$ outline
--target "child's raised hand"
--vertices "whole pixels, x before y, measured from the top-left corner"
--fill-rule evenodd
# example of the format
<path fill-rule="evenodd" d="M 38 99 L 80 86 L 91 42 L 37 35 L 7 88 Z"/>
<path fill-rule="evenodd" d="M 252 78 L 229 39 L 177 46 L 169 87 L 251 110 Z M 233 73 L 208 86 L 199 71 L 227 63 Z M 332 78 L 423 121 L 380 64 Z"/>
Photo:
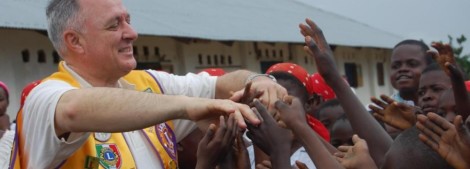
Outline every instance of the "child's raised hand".
<path fill-rule="evenodd" d="M 210 125 L 205 135 L 201 140 L 198 146 L 197 157 L 198 161 L 196 167 L 196 168 L 200 169 L 213 168 L 226 156 L 232 147 L 234 141 L 239 128 L 233 114 L 231 114 L 227 120 L 222 116 L 220 116 L 220 123 L 218 129 L 214 124 L 210 124 Z"/>
<path fill-rule="evenodd" d="M 453 124 L 449 122 L 442 117 L 434 113 L 428 113 L 428 116 L 422 115 L 418 115 L 418 121 L 416 125 L 421 132 L 419 136 L 420 140 L 424 142 L 441 155 L 442 158 L 446 160 L 449 164 L 458 169 L 466 169 L 470 168 L 470 137 L 469 124 L 465 125 L 463 123 L 462 116 L 459 115 L 455 117 Z"/>
<path fill-rule="evenodd" d="M 317 67 L 318 67 L 318 71 L 325 79 L 328 82 L 327 78 L 330 78 L 330 74 L 335 72 L 332 70 L 337 70 L 335 63 L 333 59 L 333 53 L 330 48 L 330 47 L 325 38 L 321 29 L 310 19 L 306 19 L 306 24 L 299 24 L 301 34 L 305 37 L 306 46 L 304 46 L 304 50 L 312 57 L 315 59 Z"/>
<path fill-rule="evenodd" d="M 373 114 L 375 118 L 386 123 L 391 126 L 399 129 L 404 130 L 413 126 L 416 122 L 416 117 L 415 112 L 417 111 L 415 107 L 407 105 L 403 103 L 399 103 L 389 97 L 385 95 L 381 95 L 381 100 L 374 97 L 370 98 L 372 102 L 378 106 L 373 105 L 369 105 L 369 108 L 374 112 Z"/>
<path fill-rule="evenodd" d="M 452 49 L 450 45 L 449 44 L 445 44 L 438 42 L 434 42 L 430 45 L 433 47 L 438 51 L 438 53 L 434 51 L 429 51 L 427 52 L 440 66 L 449 76 L 451 74 L 445 65 L 447 63 L 449 63 L 454 65 L 456 64 L 454 54 Z"/>
<path fill-rule="evenodd" d="M 356 135 L 353 135 L 352 142 L 353 140 L 354 145 L 352 146 L 341 146 L 337 148 L 340 152 L 333 154 L 337 157 L 336 158 L 341 165 L 347 169 L 357 169 L 368 168 L 372 169 L 373 168 L 377 168 L 369 153 L 368 147 L 366 141 L 360 138 Z"/>
<path fill-rule="evenodd" d="M 306 126 L 306 115 L 303 106 L 298 98 L 297 98 L 290 96 L 286 96 L 283 101 L 279 100 L 275 102 L 275 108 L 277 111 L 279 115 L 280 120 L 286 124 L 288 128 L 292 128 L 295 126 L 293 125 L 305 124 Z"/>
<path fill-rule="evenodd" d="M 236 138 L 235 143 L 233 147 L 234 151 L 233 150 L 234 155 L 234 159 L 236 162 L 235 164 L 237 169 L 245 169 L 250 168 L 250 161 L 248 153 L 247 148 L 243 139 L 243 132 L 239 132 Z"/>
<path fill-rule="evenodd" d="M 454 64 L 446 63 L 447 70 L 449 70 L 452 83 L 452 89 L 454 93 L 454 98 L 456 105 L 456 106 L 455 110 L 457 114 L 462 116 L 463 119 L 469 118 L 470 112 L 470 100 L 468 93 L 466 89 L 464 76 L 461 70 Z"/>
<path fill-rule="evenodd" d="M 265 154 L 272 156 L 273 151 L 280 149 L 281 147 L 290 150 L 292 138 L 287 136 L 292 135 L 291 131 L 287 129 L 280 127 L 277 123 L 273 118 L 267 111 L 266 107 L 258 100 L 254 100 L 254 104 L 256 108 L 252 110 L 260 117 L 257 117 L 263 121 L 258 126 L 248 125 L 248 131 L 249 129 L 248 135 L 252 140 L 254 144 L 262 150 Z M 287 151 L 283 153 L 288 153 Z"/>

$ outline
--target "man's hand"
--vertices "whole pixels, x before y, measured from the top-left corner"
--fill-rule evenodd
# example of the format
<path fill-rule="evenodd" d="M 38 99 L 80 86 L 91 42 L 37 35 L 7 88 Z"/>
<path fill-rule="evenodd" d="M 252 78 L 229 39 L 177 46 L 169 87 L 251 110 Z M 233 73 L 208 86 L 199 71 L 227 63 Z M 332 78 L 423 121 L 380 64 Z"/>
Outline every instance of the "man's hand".
<path fill-rule="evenodd" d="M 368 168 L 372 169 L 373 168 L 377 168 L 376 164 L 375 164 L 370 155 L 366 141 L 360 138 L 357 135 L 353 135 L 352 141 L 353 139 L 354 146 L 342 146 L 338 147 L 339 153 L 335 153 L 336 158 L 341 165 L 347 169 L 357 169 Z"/>
<path fill-rule="evenodd" d="M 231 100 L 237 100 L 244 101 L 240 98 L 259 98 L 259 99 L 262 103 L 268 107 L 268 110 L 272 110 L 274 106 L 274 102 L 275 102 L 280 99 L 287 95 L 287 90 L 283 87 L 271 79 L 267 77 L 260 76 L 252 80 L 249 84 L 251 83 L 251 86 L 241 90 L 234 93 L 230 99 Z M 247 88 L 249 89 L 247 92 Z"/>
<path fill-rule="evenodd" d="M 232 100 L 236 102 L 248 105 L 251 107 L 255 106 L 252 104 L 254 100 L 254 99 L 258 99 L 262 96 L 263 92 L 255 90 L 253 91 L 255 92 L 250 92 L 251 90 L 252 82 L 250 82 L 246 84 L 244 89 L 243 91 L 243 95 L 240 96 L 242 97 L 235 96 L 235 93 L 231 98 Z"/>
<path fill-rule="evenodd" d="M 396 102 L 396 101 L 389 97 L 384 95 L 380 95 L 382 100 L 380 100 L 374 97 L 370 98 L 372 102 L 378 106 L 370 105 L 369 104 L 369 108 L 374 112 L 373 114 L 375 118 L 386 123 L 391 126 L 399 129 L 404 130 L 413 126 L 416 122 L 416 117 L 415 112 L 417 111 L 415 107 L 410 106 L 403 103 Z"/>
<path fill-rule="evenodd" d="M 441 155 L 442 158 L 446 160 L 449 164 L 458 169 L 466 169 L 470 168 L 470 137 L 469 124 L 464 125 L 463 123 L 462 116 L 459 115 L 455 117 L 454 124 L 450 123 L 445 119 L 434 113 L 428 113 L 427 117 L 423 115 L 418 115 L 418 121 L 416 125 L 421 132 L 419 136 L 420 140 L 424 142 Z"/>
<path fill-rule="evenodd" d="M 197 157 L 198 160 L 196 168 L 201 169 L 210 168 L 214 168 L 227 154 L 232 146 L 239 129 L 237 125 L 236 126 L 236 121 L 232 113 L 225 122 L 224 116 L 220 116 L 220 123 L 218 128 L 213 124 L 210 125 L 205 135 L 201 140 L 198 146 Z"/>
<path fill-rule="evenodd" d="M 260 121 L 251 109 L 246 105 L 234 102 L 230 100 L 211 99 L 195 98 L 190 98 L 188 97 L 186 101 L 186 106 L 185 110 L 187 113 L 187 118 L 194 121 L 198 121 L 204 119 L 216 117 L 222 115 L 226 115 L 233 114 L 238 124 L 242 128 L 246 128 L 245 119 L 251 123 L 255 125 L 259 124 Z"/>

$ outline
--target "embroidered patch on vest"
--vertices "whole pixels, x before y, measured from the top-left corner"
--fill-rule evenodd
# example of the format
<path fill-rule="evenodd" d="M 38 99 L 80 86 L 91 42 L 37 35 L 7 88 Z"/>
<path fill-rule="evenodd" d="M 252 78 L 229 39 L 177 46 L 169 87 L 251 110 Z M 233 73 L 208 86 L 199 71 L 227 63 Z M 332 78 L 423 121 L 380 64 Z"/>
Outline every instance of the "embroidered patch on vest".
<path fill-rule="evenodd" d="M 156 134 L 159 140 L 168 154 L 169 154 L 172 159 L 176 159 L 176 139 L 174 134 L 170 127 L 165 123 L 160 123 L 162 124 L 157 125 L 157 132 Z"/>
<path fill-rule="evenodd" d="M 111 137 L 111 133 L 107 133 L 95 132 L 94 135 L 95 140 L 102 142 L 104 142 L 108 141 Z"/>
<path fill-rule="evenodd" d="M 99 160 L 100 162 L 99 158 L 91 156 L 87 156 L 86 159 L 84 168 L 87 169 L 98 169 L 99 167 Z"/>
<path fill-rule="evenodd" d="M 97 144 L 96 147 L 97 155 L 99 159 L 99 162 L 103 168 L 108 169 L 119 169 L 121 165 L 121 161 L 120 154 L 118 148 L 115 144 Z"/>

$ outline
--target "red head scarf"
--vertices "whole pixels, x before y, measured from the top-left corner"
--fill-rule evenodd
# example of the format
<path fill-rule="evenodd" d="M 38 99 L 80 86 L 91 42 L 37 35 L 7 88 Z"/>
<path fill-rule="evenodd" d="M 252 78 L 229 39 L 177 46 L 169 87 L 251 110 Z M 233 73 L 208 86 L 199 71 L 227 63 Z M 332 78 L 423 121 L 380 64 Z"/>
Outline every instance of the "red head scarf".
<path fill-rule="evenodd" d="M 2 88 L 5 92 L 7 99 L 8 101 L 9 95 L 9 91 L 8 87 L 4 82 L 0 81 L 0 88 Z"/>
<path fill-rule="evenodd" d="M 331 88 L 332 87 L 328 86 L 322 77 L 319 73 L 315 73 L 310 76 L 310 80 L 312 84 L 313 92 L 321 96 L 325 101 L 328 100 L 336 98 L 336 96 L 334 92 Z"/>
<path fill-rule="evenodd" d="M 470 81 L 465 81 L 466 89 L 466 90 L 470 92 Z"/>
<path fill-rule="evenodd" d="M 279 63 L 272 66 L 268 69 L 266 73 L 268 74 L 274 72 L 286 72 L 291 74 L 297 78 L 304 85 L 307 90 L 308 94 L 313 94 L 314 91 L 312 85 L 313 84 L 310 79 L 309 76 L 308 72 L 302 67 L 298 65 L 291 63 Z M 309 115 L 307 115 L 307 121 L 308 125 L 324 139 L 329 142 L 330 140 L 329 132 L 326 128 L 320 121 Z"/>
<path fill-rule="evenodd" d="M 208 68 L 203 70 L 199 73 L 204 72 L 205 72 L 212 76 L 221 76 L 225 74 L 225 71 L 223 69 L 219 68 Z"/>
<path fill-rule="evenodd" d="M 324 139 L 328 142 L 330 142 L 330 135 L 328 129 L 318 120 L 312 116 L 307 114 L 307 122 L 310 127 Z"/>
<path fill-rule="evenodd" d="M 297 78 L 305 87 L 306 88 L 308 93 L 311 94 L 313 93 L 312 86 L 311 82 L 310 81 L 308 72 L 302 67 L 296 64 L 292 63 L 279 63 L 274 65 L 273 65 L 265 72 L 268 74 L 272 73 L 273 72 L 286 72 L 291 74 Z"/>

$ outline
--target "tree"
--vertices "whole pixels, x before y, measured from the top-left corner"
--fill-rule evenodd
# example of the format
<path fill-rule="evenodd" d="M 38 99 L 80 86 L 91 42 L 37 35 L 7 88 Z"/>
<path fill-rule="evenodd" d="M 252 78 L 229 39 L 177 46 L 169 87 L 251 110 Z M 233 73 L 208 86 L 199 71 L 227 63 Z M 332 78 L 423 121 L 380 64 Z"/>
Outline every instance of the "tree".
<path fill-rule="evenodd" d="M 470 55 L 469 53 L 465 54 L 462 54 L 463 50 L 463 48 L 462 44 L 467 40 L 465 36 L 464 35 L 460 35 L 462 36 L 456 38 L 457 45 L 454 44 L 454 39 L 452 36 L 448 35 L 449 40 L 448 44 L 452 47 L 454 55 L 456 59 L 456 61 L 459 65 L 462 70 L 465 74 L 465 77 L 467 80 L 470 74 Z"/>

